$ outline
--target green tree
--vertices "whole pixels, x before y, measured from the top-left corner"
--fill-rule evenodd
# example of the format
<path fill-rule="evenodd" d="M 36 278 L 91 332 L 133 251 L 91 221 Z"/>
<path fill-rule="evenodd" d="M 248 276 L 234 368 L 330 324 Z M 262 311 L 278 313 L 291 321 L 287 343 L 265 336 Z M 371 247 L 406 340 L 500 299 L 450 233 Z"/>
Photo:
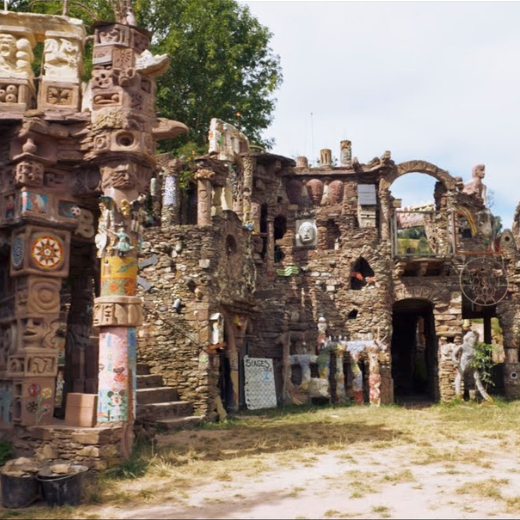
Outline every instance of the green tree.
<path fill-rule="evenodd" d="M 167 53 L 171 58 L 170 69 L 158 78 L 157 107 L 160 116 L 181 121 L 191 129 L 189 134 L 170 143 L 163 143 L 164 150 L 207 152 L 207 136 L 210 119 L 214 117 L 230 122 L 244 132 L 252 142 L 269 148 L 273 143 L 269 140 L 262 140 L 261 134 L 270 124 L 276 100 L 273 95 L 282 80 L 280 61 L 269 45 L 272 33 L 251 14 L 249 7 L 238 4 L 236 0 L 134 0 L 134 9 L 139 25 L 153 33 L 152 52 L 159 54 Z M 85 0 L 81 2 L 88 10 L 82 9 L 77 2 L 70 0 L 69 16 L 80 18 L 90 25 L 94 20 L 91 14 L 96 13 L 97 20 L 114 20 L 110 0 Z M 60 13 L 62 1 L 46 1 L 13 0 L 10 9 L 52 13 Z"/>

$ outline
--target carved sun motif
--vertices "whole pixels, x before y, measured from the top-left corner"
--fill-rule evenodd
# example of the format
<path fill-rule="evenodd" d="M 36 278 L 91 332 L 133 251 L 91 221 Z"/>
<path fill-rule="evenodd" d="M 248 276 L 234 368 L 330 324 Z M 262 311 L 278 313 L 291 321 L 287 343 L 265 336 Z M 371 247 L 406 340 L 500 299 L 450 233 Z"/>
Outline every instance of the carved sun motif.
<path fill-rule="evenodd" d="M 59 265 L 63 257 L 63 248 L 60 242 L 56 238 L 48 236 L 42 236 L 35 241 L 32 248 L 32 257 L 38 266 L 44 269 L 51 269 Z"/>

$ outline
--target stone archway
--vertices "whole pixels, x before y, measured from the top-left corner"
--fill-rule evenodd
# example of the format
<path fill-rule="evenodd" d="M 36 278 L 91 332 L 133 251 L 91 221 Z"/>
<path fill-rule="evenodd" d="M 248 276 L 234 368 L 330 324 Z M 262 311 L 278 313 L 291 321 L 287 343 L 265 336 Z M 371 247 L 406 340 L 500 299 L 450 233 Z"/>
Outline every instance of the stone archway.
<path fill-rule="evenodd" d="M 379 196 L 381 208 L 381 235 L 383 239 L 390 239 L 390 186 L 399 178 L 410 173 L 422 173 L 431 176 L 444 185 L 446 189 L 448 198 L 448 209 L 452 209 L 455 203 L 456 179 L 450 175 L 448 171 L 444 170 L 429 162 L 420 160 L 414 160 L 405 162 L 399 164 L 380 181 L 379 188 Z"/>

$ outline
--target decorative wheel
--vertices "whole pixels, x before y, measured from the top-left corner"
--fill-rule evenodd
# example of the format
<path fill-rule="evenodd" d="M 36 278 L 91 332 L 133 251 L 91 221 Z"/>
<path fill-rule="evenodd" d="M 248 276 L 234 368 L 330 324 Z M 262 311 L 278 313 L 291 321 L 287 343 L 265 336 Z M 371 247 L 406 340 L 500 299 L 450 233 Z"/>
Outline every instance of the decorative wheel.
<path fill-rule="evenodd" d="M 460 284 L 462 292 L 467 299 L 476 305 L 483 306 L 492 306 L 504 299 L 507 293 L 508 286 L 506 269 L 503 259 L 494 257 L 482 256 L 469 260 L 464 266 L 460 275 Z"/>
<path fill-rule="evenodd" d="M 32 257 L 38 266 L 44 269 L 52 269 L 58 266 L 63 261 L 63 247 L 61 243 L 57 238 L 49 236 L 44 236 L 37 238 L 33 244 L 32 251 Z"/>

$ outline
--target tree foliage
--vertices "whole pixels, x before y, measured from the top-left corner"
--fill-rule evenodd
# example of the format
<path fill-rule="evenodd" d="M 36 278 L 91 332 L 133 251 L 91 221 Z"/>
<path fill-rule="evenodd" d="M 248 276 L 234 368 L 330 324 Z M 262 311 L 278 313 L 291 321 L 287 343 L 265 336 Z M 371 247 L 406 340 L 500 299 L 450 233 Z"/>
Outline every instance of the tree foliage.
<path fill-rule="evenodd" d="M 134 10 L 140 26 L 154 33 L 151 52 L 170 55 L 171 61 L 169 70 L 158 78 L 158 111 L 160 116 L 184 122 L 190 129 L 190 134 L 167 145 L 171 148 L 207 152 L 207 135 L 210 119 L 216 117 L 232 123 L 245 133 L 251 141 L 269 147 L 272 143 L 261 139 L 261 134 L 270 124 L 276 100 L 273 95 L 282 80 L 279 58 L 268 45 L 272 35 L 250 12 L 249 7 L 240 5 L 234 0 L 134 0 Z M 69 16 L 83 19 L 88 26 L 94 22 L 93 13 L 98 20 L 114 20 L 110 0 L 85 0 L 78 2 L 70 0 Z M 42 1 L 12 0 L 10 9 L 15 10 L 60 14 L 62 2 L 49 0 Z"/>

